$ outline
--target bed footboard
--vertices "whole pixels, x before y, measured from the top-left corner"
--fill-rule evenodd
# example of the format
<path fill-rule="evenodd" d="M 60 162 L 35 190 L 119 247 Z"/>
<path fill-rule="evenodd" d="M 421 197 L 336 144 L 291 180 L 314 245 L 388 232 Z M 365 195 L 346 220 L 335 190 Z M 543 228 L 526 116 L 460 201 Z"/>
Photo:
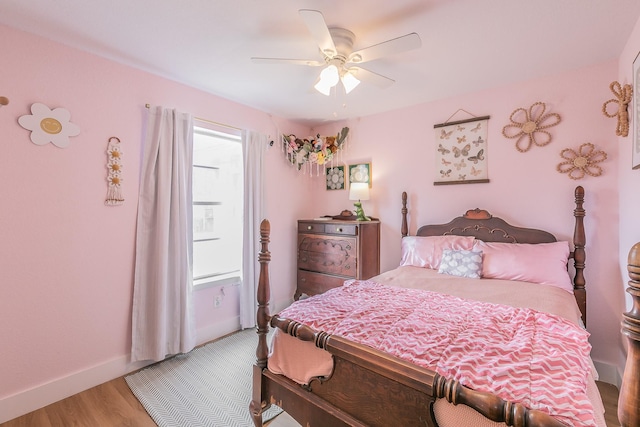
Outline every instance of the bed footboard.
<path fill-rule="evenodd" d="M 627 291 L 632 297 L 633 303 L 631 310 L 623 314 L 622 327 L 622 332 L 626 337 L 628 345 L 628 351 L 625 369 L 619 396 L 618 407 L 618 417 L 622 427 L 640 426 L 640 243 L 636 243 L 631 249 L 628 256 L 628 272 L 630 279 Z"/>

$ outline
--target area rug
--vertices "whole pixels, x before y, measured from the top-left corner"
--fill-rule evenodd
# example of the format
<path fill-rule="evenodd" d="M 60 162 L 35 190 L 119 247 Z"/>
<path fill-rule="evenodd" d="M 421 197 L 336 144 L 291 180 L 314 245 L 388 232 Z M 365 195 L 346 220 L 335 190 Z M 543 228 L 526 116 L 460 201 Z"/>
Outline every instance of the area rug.
<path fill-rule="evenodd" d="M 255 329 L 249 329 L 228 336 L 193 350 L 187 354 L 179 355 L 148 367 L 124 378 L 132 391 L 159 427 L 249 427 L 254 425 L 249 410 L 251 396 L 253 367 L 258 339 Z M 280 408 L 273 406 L 262 415 L 265 422 L 282 412 Z"/>

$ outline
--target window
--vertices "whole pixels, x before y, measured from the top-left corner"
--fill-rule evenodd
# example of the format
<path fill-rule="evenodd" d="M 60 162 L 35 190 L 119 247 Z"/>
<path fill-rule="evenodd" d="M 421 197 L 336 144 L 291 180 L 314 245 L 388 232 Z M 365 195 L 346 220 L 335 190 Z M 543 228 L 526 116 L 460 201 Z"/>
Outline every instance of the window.
<path fill-rule="evenodd" d="M 239 136 L 222 133 L 199 127 L 194 127 L 193 156 L 193 271 L 194 285 L 237 283 L 240 279 L 242 263 L 243 178 L 243 169 L 242 148 Z"/>

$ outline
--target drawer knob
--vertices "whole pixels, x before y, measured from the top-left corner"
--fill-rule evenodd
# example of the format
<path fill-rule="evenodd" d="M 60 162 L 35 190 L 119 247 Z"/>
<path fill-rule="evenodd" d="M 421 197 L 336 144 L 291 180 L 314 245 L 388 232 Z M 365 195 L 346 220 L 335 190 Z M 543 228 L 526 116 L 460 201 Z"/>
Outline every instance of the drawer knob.
<path fill-rule="evenodd" d="M 337 228 L 338 233 L 339 232 L 342 232 L 344 230 L 341 228 Z"/>
<path fill-rule="evenodd" d="M 351 250 L 353 248 L 349 245 L 347 245 L 346 248 L 347 250 Z"/>
<path fill-rule="evenodd" d="M 301 281 L 302 282 L 306 282 L 306 278 L 302 278 Z"/>
<path fill-rule="evenodd" d="M 308 230 L 312 230 L 313 227 L 310 225 L 308 226 L 307 227 Z"/>

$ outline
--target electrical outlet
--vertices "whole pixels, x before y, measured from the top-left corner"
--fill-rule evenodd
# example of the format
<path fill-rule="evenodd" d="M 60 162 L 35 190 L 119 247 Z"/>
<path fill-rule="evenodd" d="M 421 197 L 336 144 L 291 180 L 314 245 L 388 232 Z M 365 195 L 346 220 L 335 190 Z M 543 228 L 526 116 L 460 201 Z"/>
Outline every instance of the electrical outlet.
<path fill-rule="evenodd" d="M 222 296 L 219 295 L 214 298 L 214 307 L 217 308 L 221 306 L 222 300 Z"/>

